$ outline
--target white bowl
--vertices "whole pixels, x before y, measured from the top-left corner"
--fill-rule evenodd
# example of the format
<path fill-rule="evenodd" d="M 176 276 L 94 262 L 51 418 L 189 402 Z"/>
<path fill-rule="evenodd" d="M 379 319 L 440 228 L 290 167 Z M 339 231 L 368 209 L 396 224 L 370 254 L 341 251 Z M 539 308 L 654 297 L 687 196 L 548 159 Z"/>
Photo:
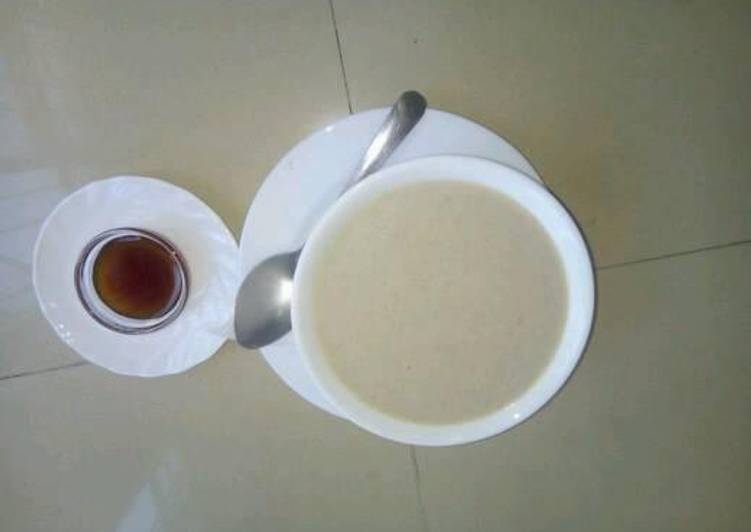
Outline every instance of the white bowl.
<path fill-rule="evenodd" d="M 483 439 L 502 432 L 520 423 L 542 407 L 564 384 L 574 369 L 586 345 L 592 324 L 594 307 L 594 284 L 591 260 L 583 238 L 576 224 L 566 210 L 546 188 L 514 169 L 485 159 L 460 156 L 438 156 L 415 160 L 387 168 L 371 176 L 348 192 L 323 216 L 309 238 L 297 265 L 292 300 L 292 321 L 298 347 L 308 368 L 321 392 L 355 424 L 382 437 L 403 443 L 432 446 L 455 445 Z M 382 193 L 414 183 L 439 180 L 458 181 L 484 185 L 516 201 L 540 222 L 552 240 L 561 258 L 568 289 L 567 316 L 561 339 L 549 365 L 522 395 L 489 415 L 459 423 L 439 425 L 421 424 L 394 417 L 376 409 L 359 398 L 342 383 L 328 365 L 325 354 L 317 340 L 312 317 L 313 280 L 316 269 L 325 257 L 324 244 L 350 220 L 352 215 Z"/>

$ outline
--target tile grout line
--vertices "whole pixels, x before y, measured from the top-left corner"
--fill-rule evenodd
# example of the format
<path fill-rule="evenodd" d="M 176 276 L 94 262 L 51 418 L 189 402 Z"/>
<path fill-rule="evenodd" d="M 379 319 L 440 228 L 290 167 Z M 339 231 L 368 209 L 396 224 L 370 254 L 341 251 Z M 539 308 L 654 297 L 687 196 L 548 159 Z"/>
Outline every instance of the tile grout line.
<path fill-rule="evenodd" d="M 419 512 L 423 530 L 429 532 L 430 528 L 428 522 L 423 498 L 422 487 L 422 479 L 416 454 L 416 450 L 414 446 L 410 444 L 409 448 L 410 458 L 412 463 L 416 486 L 416 492 Z"/>
<path fill-rule="evenodd" d="M 340 36 L 336 20 L 333 0 L 329 0 L 330 14 L 337 46 L 340 66 L 346 95 L 349 114 L 353 114 L 353 109 L 351 99 L 349 86 L 344 62 Z"/>
<path fill-rule="evenodd" d="M 596 267 L 595 269 L 599 271 L 612 269 L 649 262 L 695 254 L 707 251 L 713 251 L 751 243 L 751 239 L 747 239 L 726 243 L 720 244 L 689 250 L 670 253 L 658 256 L 650 257 L 617 263 Z"/>
<path fill-rule="evenodd" d="M 80 361 L 69 364 L 48 368 L 23 372 L 0 376 L 0 381 L 37 375 L 56 371 L 60 370 L 71 369 L 82 366 L 89 365 L 89 361 Z"/>

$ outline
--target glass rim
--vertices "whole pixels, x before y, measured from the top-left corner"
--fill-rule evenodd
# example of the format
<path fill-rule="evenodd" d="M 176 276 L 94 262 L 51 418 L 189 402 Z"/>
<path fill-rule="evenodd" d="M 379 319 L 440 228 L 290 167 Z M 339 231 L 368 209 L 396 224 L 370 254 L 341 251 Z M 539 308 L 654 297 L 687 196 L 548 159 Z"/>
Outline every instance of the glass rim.
<path fill-rule="evenodd" d="M 118 227 L 101 232 L 92 238 L 81 251 L 74 270 L 74 281 L 78 298 L 87 313 L 98 323 L 108 329 L 122 334 L 143 334 L 153 332 L 163 328 L 174 321 L 181 313 L 188 299 L 189 287 L 189 277 L 186 263 L 178 248 L 167 238 L 152 231 L 134 227 Z M 93 281 L 93 267 L 103 247 L 113 240 L 126 236 L 136 236 L 149 239 L 159 245 L 173 256 L 178 267 L 180 288 L 178 296 L 172 305 L 160 316 L 143 319 L 128 317 L 117 312 L 106 304 L 99 295 Z"/>

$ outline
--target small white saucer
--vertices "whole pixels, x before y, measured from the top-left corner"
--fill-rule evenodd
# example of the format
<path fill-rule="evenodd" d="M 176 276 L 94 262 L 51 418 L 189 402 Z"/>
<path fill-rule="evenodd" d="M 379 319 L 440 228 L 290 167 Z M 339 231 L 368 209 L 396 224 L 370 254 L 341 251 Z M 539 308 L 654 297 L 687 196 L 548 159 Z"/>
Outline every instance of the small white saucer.
<path fill-rule="evenodd" d="M 321 215 L 339 196 L 345 183 L 354 171 L 367 145 L 386 116 L 388 108 L 359 113 L 341 120 L 307 137 L 286 154 L 267 177 L 250 207 L 241 236 L 240 251 L 243 276 L 254 266 L 268 256 L 299 248 Z M 387 162 L 388 166 L 416 158 L 437 155 L 466 155 L 486 158 L 509 165 L 540 181 L 532 165 L 508 142 L 483 126 L 457 115 L 429 109 L 415 128 Z M 311 403 L 334 415 L 345 417 L 319 391 L 298 353 L 293 336 L 294 331 L 274 343 L 260 350 L 272 368 L 291 388 Z"/>
<path fill-rule="evenodd" d="M 152 377 L 182 372 L 209 358 L 231 335 L 234 300 L 240 277 L 237 245 L 233 236 L 214 211 L 187 190 L 157 179 L 133 176 L 119 176 L 90 183 L 65 198 L 45 220 L 36 242 L 33 261 L 33 284 L 43 313 L 61 339 L 86 359 L 115 373 L 145 377 Z M 129 335 L 114 332 L 97 323 L 85 310 L 77 295 L 74 283 L 74 268 L 82 249 L 93 237 L 106 230 L 118 227 L 133 227 L 156 232 L 176 245 L 188 266 L 190 289 L 187 304 L 177 319 L 162 329 L 147 334 Z"/>

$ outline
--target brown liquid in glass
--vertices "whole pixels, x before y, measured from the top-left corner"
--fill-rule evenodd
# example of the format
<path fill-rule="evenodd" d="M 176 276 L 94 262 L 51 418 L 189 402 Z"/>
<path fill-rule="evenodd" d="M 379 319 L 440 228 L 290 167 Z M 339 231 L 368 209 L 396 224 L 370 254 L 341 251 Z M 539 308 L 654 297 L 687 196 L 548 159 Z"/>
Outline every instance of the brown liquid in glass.
<path fill-rule="evenodd" d="M 163 316 L 176 304 L 183 289 L 178 259 L 173 252 L 149 238 L 129 235 L 113 239 L 102 247 L 94 263 L 93 274 L 94 287 L 102 301 L 114 311 L 123 316 L 136 319 L 151 319 Z"/>

